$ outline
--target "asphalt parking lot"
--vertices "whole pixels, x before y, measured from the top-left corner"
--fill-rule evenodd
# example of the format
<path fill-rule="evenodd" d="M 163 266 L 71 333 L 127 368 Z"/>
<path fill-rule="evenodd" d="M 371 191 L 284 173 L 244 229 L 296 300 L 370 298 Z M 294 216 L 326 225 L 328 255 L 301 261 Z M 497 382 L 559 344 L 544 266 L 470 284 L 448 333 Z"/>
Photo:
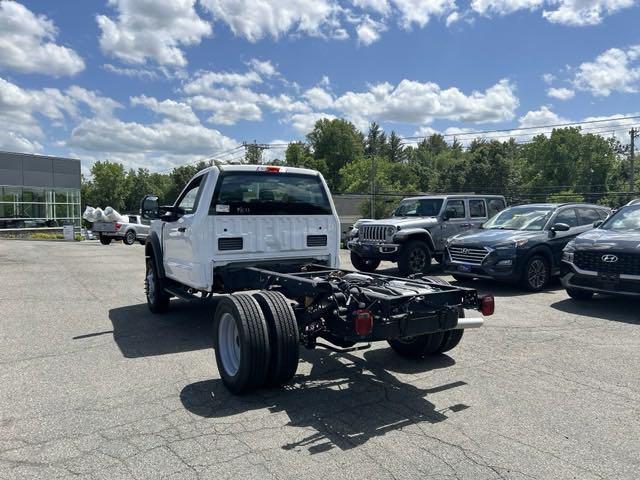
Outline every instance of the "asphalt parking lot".
<path fill-rule="evenodd" d="M 571 301 L 557 283 L 541 294 L 527 294 L 509 286 L 482 282 L 468 284 L 496 294 L 496 313 L 481 330 L 467 331 L 460 346 L 447 354 L 418 364 L 397 358 L 383 343 L 363 352 L 341 356 L 324 350 L 304 351 L 295 381 L 284 390 L 266 390 L 240 398 L 229 395 L 220 381 L 211 347 L 209 308 L 175 301 L 169 315 L 152 316 L 145 307 L 143 246 L 118 244 L 0 241 L 0 479 L 36 478 L 139 479 L 341 478 L 356 479 L 638 479 L 640 469 L 640 302 L 603 297 L 584 304 Z"/>

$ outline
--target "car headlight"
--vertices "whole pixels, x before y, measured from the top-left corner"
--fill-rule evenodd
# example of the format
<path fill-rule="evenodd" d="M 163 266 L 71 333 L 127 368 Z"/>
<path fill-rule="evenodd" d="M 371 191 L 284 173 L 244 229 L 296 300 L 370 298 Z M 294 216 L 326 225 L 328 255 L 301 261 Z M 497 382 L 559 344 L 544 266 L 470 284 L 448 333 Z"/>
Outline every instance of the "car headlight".
<path fill-rule="evenodd" d="M 494 246 L 495 250 L 508 250 L 518 248 L 524 246 L 528 241 L 528 239 L 518 239 L 504 244 L 499 245 L 495 247 Z"/>
<path fill-rule="evenodd" d="M 389 226 L 391 227 L 387 227 L 386 232 L 386 236 L 389 237 L 390 237 L 396 233 L 396 231 L 397 231 L 395 226 Z"/>
<path fill-rule="evenodd" d="M 352 228 L 350 232 L 349 233 L 350 238 L 356 238 L 358 236 L 359 232 L 358 228 Z"/>
<path fill-rule="evenodd" d="M 570 251 L 572 252 L 563 251 L 562 258 L 562 260 L 572 263 L 573 263 L 574 259 L 574 252 Z"/>
<path fill-rule="evenodd" d="M 572 263 L 573 263 L 574 259 L 575 245 L 575 241 L 570 241 L 565 247 L 563 250 L 562 256 L 562 260 Z"/>

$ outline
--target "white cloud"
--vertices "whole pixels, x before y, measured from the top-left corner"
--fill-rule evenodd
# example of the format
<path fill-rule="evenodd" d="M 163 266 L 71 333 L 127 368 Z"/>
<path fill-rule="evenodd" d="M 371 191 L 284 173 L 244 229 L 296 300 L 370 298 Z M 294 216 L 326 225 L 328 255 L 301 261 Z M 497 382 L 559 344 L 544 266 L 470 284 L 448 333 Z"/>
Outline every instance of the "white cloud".
<path fill-rule="evenodd" d="M 401 25 L 405 28 L 411 28 L 413 24 L 424 27 L 432 16 L 444 16 L 456 10 L 456 5 L 455 0 L 392 0 L 401 17 Z"/>
<path fill-rule="evenodd" d="M 318 112 L 312 112 L 308 113 L 300 113 L 292 115 L 289 120 L 293 128 L 301 134 L 306 134 L 313 130 L 315 123 L 319 120 L 325 118 L 331 120 L 337 118 L 336 116 L 331 114 Z"/>
<path fill-rule="evenodd" d="M 114 20 L 105 15 L 97 15 L 96 20 L 101 31 L 100 46 L 104 53 L 115 57 L 128 63 L 143 64 L 149 59 L 163 66 L 174 67 L 184 67 L 188 63 L 181 47 L 199 44 L 203 38 L 209 36 L 212 32 L 211 25 L 199 17 L 194 8 L 195 0 L 177 0 L 167 1 L 145 0 L 108 0 L 110 5 L 118 10 L 118 17 Z"/>
<path fill-rule="evenodd" d="M 524 116 L 520 117 L 519 122 L 519 127 L 534 127 L 567 123 L 570 121 L 553 112 L 546 106 L 542 106 L 539 110 L 527 112 Z"/>
<path fill-rule="evenodd" d="M 553 6 L 557 5 L 557 9 L 553 10 L 544 10 L 543 15 L 546 19 L 553 23 L 576 26 L 595 25 L 600 24 L 604 18 L 620 10 L 634 6 L 635 0 L 561 0 L 557 2 L 548 3 Z"/>
<path fill-rule="evenodd" d="M 348 92 L 336 99 L 334 104 L 336 109 L 344 114 L 357 125 L 363 127 L 373 120 L 418 124 L 426 124 L 436 118 L 481 123 L 505 121 L 513 118 L 519 101 L 514 92 L 514 86 L 507 80 L 502 80 L 484 92 L 475 91 L 467 96 L 457 88 L 443 89 L 434 83 L 424 83 L 404 79 L 396 86 L 386 83 L 371 86 L 367 92 L 358 93 Z"/>
<path fill-rule="evenodd" d="M 216 91 L 216 86 L 223 85 L 234 87 L 245 87 L 252 84 L 261 83 L 262 79 L 259 74 L 254 71 L 249 71 L 245 73 L 204 71 L 197 74 L 195 78 L 187 83 L 183 89 L 185 93 L 192 95 L 212 93 Z"/>
<path fill-rule="evenodd" d="M 604 18 L 620 10 L 634 6 L 635 0 L 472 0 L 470 8 L 483 15 L 488 15 L 492 14 L 505 15 L 521 10 L 537 10 L 546 6 L 541 15 L 550 22 L 566 25 L 579 26 L 600 24 Z"/>
<path fill-rule="evenodd" d="M 541 77 L 544 82 L 549 85 L 553 83 L 555 81 L 556 77 L 556 76 L 550 73 L 546 73 L 541 76 Z"/>
<path fill-rule="evenodd" d="M 572 90 L 567 88 L 552 88 L 547 89 L 547 96 L 563 101 L 568 100 L 574 97 L 576 93 Z"/>
<path fill-rule="evenodd" d="M 268 77 L 270 77 L 278 75 L 278 72 L 275 66 L 269 60 L 265 61 L 261 61 L 254 58 L 249 61 L 248 64 L 254 71 L 261 75 Z"/>
<path fill-rule="evenodd" d="M 130 99 L 131 105 L 135 106 L 138 105 L 143 106 L 159 114 L 167 117 L 172 120 L 186 124 L 199 124 L 200 122 L 198 118 L 188 104 L 169 99 L 159 101 L 155 98 L 142 95 L 143 96 L 131 97 Z"/>
<path fill-rule="evenodd" d="M 39 142 L 25 138 L 24 136 L 18 133 L 9 131 L 0 131 L 0 150 L 8 151 L 12 151 L 24 153 L 37 153 L 42 151 L 43 147 Z"/>
<path fill-rule="evenodd" d="M 0 1 L 0 66 L 24 73 L 40 73 L 55 76 L 73 75 L 83 70 L 85 65 L 81 57 L 73 50 L 67 47 L 54 43 L 58 32 L 53 22 L 42 15 L 36 15 L 20 3 L 13 1 Z"/>
<path fill-rule="evenodd" d="M 332 37 L 332 32 L 340 29 L 331 18 L 338 10 L 338 5 L 332 0 L 236 0 L 200 0 L 201 4 L 213 14 L 214 18 L 227 24 L 235 35 L 241 36 L 252 42 L 257 41 L 267 36 L 278 38 L 289 32 L 299 32 L 317 36 L 324 35 Z"/>
<path fill-rule="evenodd" d="M 613 92 L 629 93 L 638 91 L 640 80 L 640 44 L 625 50 L 614 48 L 610 49 L 601 54 L 592 62 L 584 62 L 579 66 L 573 82 L 576 88 L 589 91 L 596 96 L 608 96 Z"/>
<path fill-rule="evenodd" d="M 321 87 L 313 87 L 305 92 L 303 96 L 309 103 L 313 107 L 320 110 L 331 108 L 333 106 L 334 100 L 331 94 Z"/>
<path fill-rule="evenodd" d="M 383 15 L 387 15 L 390 11 L 390 3 L 386 0 L 351 0 L 352 4 L 362 9 L 369 10 L 379 13 Z"/>
<path fill-rule="evenodd" d="M 141 68 L 134 68 L 118 67 L 114 65 L 106 63 L 101 67 L 105 70 L 115 74 L 129 77 L 136 78 L 151 80 L 156 79 L 158 76 L 156 72 L 152 70 Z"/>
<path fill-rule="evenodd" d="M 457 22 L 462 18 L 458 11 L 453 12 L 447 16 L 446 21 L 446 26 L 448 27 Z"/>
<path fill-rule="evenodd" d="M 356 31 L 359 43 L 367 46 L 379 40 L 381 32 L 385 31 L 386 27 L 383 23 L 373 20 L 367 15 L 362 20 L 360 24 L 356 27 Z"/>

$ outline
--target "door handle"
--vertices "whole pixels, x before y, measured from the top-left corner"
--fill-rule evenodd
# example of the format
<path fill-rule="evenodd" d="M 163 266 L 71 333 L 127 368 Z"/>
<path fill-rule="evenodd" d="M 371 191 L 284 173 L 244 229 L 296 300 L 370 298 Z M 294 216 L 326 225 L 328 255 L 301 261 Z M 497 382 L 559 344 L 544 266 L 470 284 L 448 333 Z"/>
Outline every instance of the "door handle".
<path fill-rule="evenodd" d="M 186 232 L 186 227 L 179 227 L 178 230 L 178 232 Z"/>

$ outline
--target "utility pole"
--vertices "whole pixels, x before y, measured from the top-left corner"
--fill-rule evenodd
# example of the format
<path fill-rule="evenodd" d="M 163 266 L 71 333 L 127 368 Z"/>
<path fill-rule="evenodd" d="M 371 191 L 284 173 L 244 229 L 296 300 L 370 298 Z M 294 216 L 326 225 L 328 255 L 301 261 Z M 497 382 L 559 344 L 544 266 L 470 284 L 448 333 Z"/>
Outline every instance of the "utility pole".
<path fill-rule="evenodd" d="M 375 219 L 375 173 L 376 175 L 375 168 L 376 170 L 375 159 L 376 157 L 374 153 L 371 157 L 371 186 L 370 209 L 370 218 Z"/>
<path fill-rule="evenodd" d="M 242 145 L 245 149 L 245 163 L 255 163 L 262 164 L 262 153 L 263 151 L 271 148 L 269 144 L 259 144 L 255 141 L 252 143 L 243 142 Z"/>
<path fill-rule="evenodd" d="M 634 193 L 635 189 L 635 139 L 640 136 L 640 130 L 632 127 L 629 133 L 630 133 L 630 192 Z"/>

